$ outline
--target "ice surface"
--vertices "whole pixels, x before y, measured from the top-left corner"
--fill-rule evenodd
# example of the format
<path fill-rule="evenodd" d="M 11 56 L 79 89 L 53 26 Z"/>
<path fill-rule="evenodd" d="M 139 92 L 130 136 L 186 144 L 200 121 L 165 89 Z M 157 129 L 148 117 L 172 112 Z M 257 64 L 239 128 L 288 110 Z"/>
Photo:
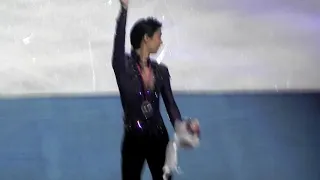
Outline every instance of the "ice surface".
<path fill-rule="evenodd" d="M 299 1 L 295 0 L 193 0 L 131 0 L 128 23 L 128 31 L 135 20 L 142 17 L 154 16 L 162 20 L 164 24 L 163 34 L 164 44 L 161 52 L 156 57 L 169 66 L 172 77 L 172 86 L 174 90 L 229 90 L 284 89 L 313 89 L 320 88 L 320 78 L 318 70 L 320 66 L 320 1 L 316 0 Z M 0 5 L 0 47 L 1 51 L 0 82 L 0 94 L 53 93 L 118 92 L 115 80 L 110 64 L 115 22 L 119 7 L 118 0 L 1 0 Z M 129 39 L 127 39 L 127 49 L 129 50 Z"/>

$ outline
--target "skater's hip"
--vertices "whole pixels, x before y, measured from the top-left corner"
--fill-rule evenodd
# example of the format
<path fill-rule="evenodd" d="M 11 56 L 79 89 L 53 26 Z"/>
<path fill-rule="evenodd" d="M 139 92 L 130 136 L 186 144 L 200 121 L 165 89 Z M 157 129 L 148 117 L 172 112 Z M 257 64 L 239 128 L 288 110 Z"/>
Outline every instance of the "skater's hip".
<path fill-rule="evenodd" d="M 124 126 L 124 131 L 125 133 L 144 134 L 150 134 L 148 135 L 155 134 L 160 134 L 167 133 L 167 131 L 165 125 L 161 116 L 156 117 L 150 118 L 149 119 L 129 117 L 124 118 L 123 124 Z"/>

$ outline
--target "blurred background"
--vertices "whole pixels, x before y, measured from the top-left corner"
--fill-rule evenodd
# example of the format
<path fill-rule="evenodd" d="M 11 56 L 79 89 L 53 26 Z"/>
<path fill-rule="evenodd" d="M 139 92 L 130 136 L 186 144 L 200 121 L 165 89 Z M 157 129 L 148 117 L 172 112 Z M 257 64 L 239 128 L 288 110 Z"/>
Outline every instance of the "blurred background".
<path fill-rule="evenodd" d="M 180 165 L 184 173 L 174 178 L 184 180 L 198 179 L 249 180 L 320 180 L 320 174 L 320 75 L 318 71 L 320 64 L 320 1 L 314 0 L 299 1 L 295 0 L 223 0 L 131 0 L 128 20 L 127 33 L 135 21 L 141 17 L 154 16 L 163 22 L 163 38 L 164 44 L 161 50 L 154 58 L 168 65 L 172 78 L 172 86 L 178 104 L 184 117 L 199 117 L 202 128 L 202 141 L 200 148 L 190 151 L 180 151 Z M 0 180 L 93 180 L 120 179 L 120 147 L 122 132 L 121 115 L 122 111 L 111 63 L 111 56 L 116 17 L 119 9 L 118 0 L 0 0 L 0 47 L 1 51 L 0 84 Z M 150 179 L 149 170 L 145 168 L 144 179 Z M 171 135 L 173 130 L 167 119 L 166 123 Z M 128 38 L 126 50 L 130 50 Z M 164 118 L 166 113 L 162 107 Z"/>

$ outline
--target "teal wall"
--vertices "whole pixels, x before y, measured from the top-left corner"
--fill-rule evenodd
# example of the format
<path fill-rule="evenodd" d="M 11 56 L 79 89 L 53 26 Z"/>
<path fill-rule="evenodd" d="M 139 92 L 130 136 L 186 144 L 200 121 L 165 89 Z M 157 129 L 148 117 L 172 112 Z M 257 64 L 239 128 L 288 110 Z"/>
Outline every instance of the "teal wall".
<path fill-rule="evenodd" d="M 180 158 L 180 165 L 185 174 L 177 176 L 175 180 L 212 180 L 216 179 L 235 180 L 320 180 L 320 94 L 293 94 L 263 94 L 177 95 L 176 99 L 184 116 L 196 117 L 200 118 L 202 129 L 202 144 L 198 149 L 190 151 L 181 151 Z M 121 118 L 121 109 L 119 97 L 104 97 L 32 98 L 0 100 L 0 180 L 115 180 L 120 179 L 120 145 L 122 133 Z M 171 134 L 172 129 L 167 120 L 166 124 Z M 150 177 L 147 168 L 143 177 Z"/>

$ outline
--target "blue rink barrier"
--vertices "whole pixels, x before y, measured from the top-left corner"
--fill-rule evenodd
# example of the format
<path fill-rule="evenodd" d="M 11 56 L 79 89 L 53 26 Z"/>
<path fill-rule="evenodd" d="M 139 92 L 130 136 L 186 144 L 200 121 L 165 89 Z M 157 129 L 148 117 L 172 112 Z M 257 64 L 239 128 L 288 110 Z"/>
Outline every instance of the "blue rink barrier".
<path fill-rule="evenodd" d="M 320 180 L 320 94 L 293 94 L 273 94 L 227 94 L 205 95 L 176 95 L 177 102 L 183 115 L 191 117 L 198 117 L 201 124 L 201 144 L 199 148 L 191 151 L 180 151 L 179 159 L 183 174 L 175 177 L 175 180 Z M 122 134 L 121 106 L 119 97 L 98 96 L 100 97 L 68 97 L 4 99 L 0 100 L 0 180 L 120 180 L 120 145 Z M 162 110 L 170 135 L 173 132 L 162 105 Z M 145 168 L 144 179 L 150 179 L 149 169 Z"/>

